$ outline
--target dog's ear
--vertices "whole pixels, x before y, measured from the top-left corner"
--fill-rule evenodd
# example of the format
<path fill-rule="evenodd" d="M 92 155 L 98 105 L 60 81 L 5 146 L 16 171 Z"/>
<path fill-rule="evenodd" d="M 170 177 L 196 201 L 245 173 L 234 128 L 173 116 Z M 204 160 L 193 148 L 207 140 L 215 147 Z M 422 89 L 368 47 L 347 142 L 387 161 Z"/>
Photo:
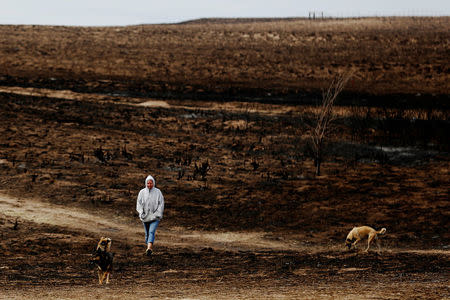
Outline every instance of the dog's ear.
<path fill-rule="evenodd" d="M 349 248 L 347 249 L 351 249 L 352 241 L 353 240 L 347 239 L 346 238 L 345 245 L 346 246 Z"/>
<path fill-rule="evenodd" d="M 110 251 L 111 247 L 112 241 L 110 238 L 108 238 L 106 239 L 107 243 L 105 247 L 105 251 Z"/>

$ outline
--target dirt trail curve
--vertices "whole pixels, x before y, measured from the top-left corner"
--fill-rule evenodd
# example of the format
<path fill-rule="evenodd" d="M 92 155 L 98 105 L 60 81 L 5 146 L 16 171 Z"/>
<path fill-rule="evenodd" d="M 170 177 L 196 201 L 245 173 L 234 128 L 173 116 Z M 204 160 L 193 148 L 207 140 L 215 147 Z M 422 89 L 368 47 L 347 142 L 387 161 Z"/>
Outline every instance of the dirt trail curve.
<path fill-rule="evenodd" d="M 9 196 L 0 192 L 0 214 L 15 218 L 41 224 L 53 225 L 76 231 L 88 233 L 99 236 L 108 236 L 114 239 L 120 239 L 129 243 L 143 243 L 143 231 L 141 223 L 137 220 L 133 223 L 121 220 L 115 216 L 101 216 L 97 214 L 88 212 L 82 209 L 53 204 L 35 199 L 23 199 Z M 264 232 L 209 232 L 190 230 L 180 227 L 167 227 L 162 223 L 157 232 L 159 245 L 174 248 L 188 248 L 196 251 L 206 248 L 211 248 L 216 250 L 239 251 L 265 251 L 269 250 L 282 251 L 305 251 L 310 253 L 328 251 L 341 251 L 342 247 L 338 245 L 303 245 L 300 240 L 294 236 L 284 236 L 273 239 Z M 395 252 L 405 252 L 425 254 L 438 253 L 450 256 L 450 251 L 445 250 L 395 249 L 385 249 L 382 251 Z"/>
<path fill-rule="evenodd" d="M 297 108 L 281 105 L 247 104 L 228 102 L 227 103 L 202 101 L 201 103 L 196 102 L 195 105 L 189 105 L 189 101 L 166 100 L 162 100 L 147 98 L 136 98 L 128 96 L 119 96 L 90 93 L 83 93 L 66 90 L 56 90 L 40 88 L 11 87 L 5 86 L 0 86 L 0 93 L 30 96 L 37 97 L 44 97 L 69 100 L 74 100 L 88 102 L 93 102 L 97 104 L 107 104 L 128 105 L 142 107 L 172 108 L 189 110 L 194 111 L 207 111 L 211 110 L 228 111 L 238 113 L 245 113 L 256 112 L 265 115 L 273 115 L 289 113 L 297 110 Z"/>
<path fill-rule="evenodd" d="M 22 220 L 62 227 L 72 230 L 94 234 L 100 236 L 109 236 L 114 239 L 122 239 L 134 243 L 142 243 L 143 237 L 143 230 L 138 220 L 133 224 L 121 220 L 116 217 L 102 216 L 80 209 L 58 205 L 34 199 L 23 199 L 13 197 L 0 193 L 0 212 L 4 215 Z M 228 250 L 232 251 L 247 250 L 301 250 L 301 246 L 294 240 L 286 240 L 276 241 L 266 238 L 264 232 L 253 232 L 249 233 L 239 232 L 205 232 L 189 230 L 178 227 L 168 228 L 163 225 L 158 229 L 158 244 L 170 247 L 181 247 L 199 250 L 208 247 L 219 250 Z"/>

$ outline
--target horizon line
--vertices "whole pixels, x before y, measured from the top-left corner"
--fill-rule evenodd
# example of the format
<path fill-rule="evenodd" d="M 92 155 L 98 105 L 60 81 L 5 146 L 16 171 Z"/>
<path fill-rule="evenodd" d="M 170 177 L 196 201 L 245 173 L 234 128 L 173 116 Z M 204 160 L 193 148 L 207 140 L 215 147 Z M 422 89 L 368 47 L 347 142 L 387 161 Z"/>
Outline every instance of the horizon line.
<path fill-rule="evenodd" d="M 441 15 L 433 14 L 435 15 L 406 15 L 392 14 L 380 15 L 376 14 L 372 15 L 341 15 L 343 16 L 321 14 L 321 11 L 311 11 L 310 14 L 315 14 L 317 15 L 303 16 L 270 17 L 210 17 L 188 18 L 182 21 L 164 22 L 141 22 L 125 24 L 101 24 L 93 25 L 50 23 L 1 23 L 0 26 L 44 26 L 67 27 L 123 27 L 134 26 L 157 25 L 186 25 L 200 21 L 205 21 L 212 20 L 221 21 L 236 20 L 251 21 L 255 20 L 255 22 L 262 21 L 271 21 L 284 20 L 288 21 L 303 20 L 314 20 L 351 19 L 385 18 L 441 18 L 450 17 L 450 15 L 441 14 Z"/>

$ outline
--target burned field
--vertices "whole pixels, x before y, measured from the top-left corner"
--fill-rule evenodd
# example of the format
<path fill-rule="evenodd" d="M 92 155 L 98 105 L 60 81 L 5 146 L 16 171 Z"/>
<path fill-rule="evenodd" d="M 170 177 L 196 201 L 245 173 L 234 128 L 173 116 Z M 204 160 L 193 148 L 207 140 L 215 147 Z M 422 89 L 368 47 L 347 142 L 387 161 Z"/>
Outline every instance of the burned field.
<path fill-rule="evenodd" d="M 330 138 L 329 152 L 320 177 L 315 177 L 313 162 L 309 156 L 305 125 L 300 121 L 292 121 L 297 114 L 313 114 L 309 111 L 274 114 L 276 107 L 256 104 L 251 109 L 239 103 L 222 109 L 175 108 L 158 108 L 123 104 L 86 102 L 74 100 L 3 94 L 1 183 L 3 193 L 31 199 L 38 198 L 70 208 L 81 208 L 94 213 L 101 219 L 117 219 L 127 223 L 136 220 L 135 207 L 136 192 L 143 185 L 142 174 L 153 173 L 166 196 L 166 213 L 162 228 L 181 227 L 187 230 L 226 231 L 267 231 L 266 239 L 277 242 L 287 236 L 306 248 L 298 250 L 220 250 L 206 243 L 203 250 L 168 245 L 160 246 L 152 261 L 146 261 L 139 243 L 115 238 L 116 266 L 111 286 L 120 295 L 135 297 L 141 293 L 138 286 L 151 283 L 152 287 L 167 284 L 160 292 L 169 297 L 223 295 L 232 287 L 236 296 L 259 298 L 260 293 L 306 298 L 305 289 L 317 296 L 352 294 L 351 285 L 340 286 L 342 282 L 358 278 L 358 285 L 379 296 L 392 296 L 391 291 L 372 291 L 372 282 L 393 287 L 393 281 L 402 295 L 448 295 L 448 290 L 435 290 L 445 286 L 444 274 L 448 271 L 448 229 L 448 155 L 441 150 L 419 149 L 403 158 L 376 148 L 366 148 L 353 142 L 348 145 L 342 141 L 352 136 L 343 119 L 335 124 L 339 127 Z M 94 270 L 88 264 L 88 256 L 98 237 L 93 234 L 23 222 L 19 216 L 19 231 L 13 229 L 15 219 L 6 215 L 2 230 L 3 282 L 18 285 L 6 291 L 8 296 L 33 286 L 33 292 L 46 298 L 45 287 L 54 287 L 54 295 L 70 295 L 100 293 L 95 284 Z M 384 253 L 363 255 L 343 251 L 343 238 L 354 224 L 369 224 L 390 230 L 382 241 Z M 166 288 L 174 283 L 186 292 Z M 68 294 L 62 288 L 68 285 L 75 291 Z M 378 129 L 372 138 L 381 139 Z M 442 139 L 436 130 L 433 140 Z"/>
<path fill-rule="evenodd" d="M 426 128 L 415 129 L 414 123 L 408 129 L 397 126 L 390 128 L 388 137 L 383 137 L 384 127 L 358 129 L 367 132 L 363 140 L 393 140 L 392 136 L 401 137 L 396 139 L 399 153 L 386 151 L 379 147 L 364 145 L 347 125 L 348 120 L 335 121 L 334 135 L 328 140 L 328 156 L 324 164 L 324 175 L 316 178 L 308 144 L 307 116 L 314 114 L 303 107 L 275 114 L 277 106 L 264 104 L 249 106 L 238 103 L 235 111 L 231 108 L 216 109 L 213 102 L 210 109 L 182 108 L 160 108 L 110 103 L 105 103 L 4 94 L 2 104 L 2 189 L 14 194 L 42 197 L 52 202 L 87 208 L 98 208 L 114 211 L 131 218 L 135 217 L 134 204 L 136 193 L 142 186 L 142 174 L 153 173 L 158 179 L 158 183 L 167 195 L 167 223 L 206 230 L 219 229 L 240 230 L 244 229 L 287 230 L 306 232 L 326 232 L 329 238 L 342 240 L 342 231 L 352 224 L 370 222 L 376 226 L 390 225 L 393 234 L 410 231 L 431 242 L 437 233 L 448 240 L 448 233 L 445 228 L 447 194 L 448 158 L 445 151 L 439 148 L 420 148 L 420 144 L 433 142 L 445 147 L 447 129 L 435 130 L 438 124 L 444 126 L 448 123 L 435 120 L 423 121 L 432 123 L 424 141 L 416 140 L 415 150 L 403 150 L 404 142 L 413 139 L 407 133 L 414 134 Z M 415 219 L 414 225 L 406 221 L 400 215 Z M 434 246 L 446 242 L 439 238 Z M 200 215 L 202 221 L 191 223 Z"/>
<path fill-rule="evenodd" d="M 36 201 L 20 201 L 23 205 L 23 210 L 35 215 L 31 221 L 26 221 L 23 214 L 18 222 L 9 215 L 4 203 L 9 201 L 2 198 L 2 220 L 0 224 L 2 232 L 1 254 L 2 262 L 0 281 L 3 285 L 2 296 L 10 299 L 16 297 L 83 299 L 87 297 L 108 298 L 126 297 L 133 299 L 141 298 L 149 293 L 157 293 L 159 297 L 184 298 L 188 295 L 194 298 L 272 298 L 276 297 L 293 298 L 339 298 L 343 297 L 382 298 L 399 298 L 408 297 L 441 298 L 448 295 L 447 276 L 449 265 L 448 255 L 442 250 L 425 250 L 387 247 L 379 254 L 375 252 L 365 254 L 344 251 L 330 243 L 324 247 L 325 242 L 308 245 L 304 239 L 297 250 L 285 250 L 268 247 L 263 249 L 250 242 L 239 250 L 227 242 L 224 249 L 208 241 L 190 238 L 186 244 L 179 245 L 177 239 L 167 239 L 168 226 L 162 227 L 156 254 L 150 258 L 142 255 L 144 248 L 133 239 L 137 232 L 131 229 L 137 222 L 129 227 L 121 227 L 117 231 L 98 228 L 91 230 L 86 229 L 109 218 L 101 211 L 93 212 L 90 219 L 91 223 L 80 226 L 85 221 L 82 214 L 72 208 L 65 206 L 53 207 L 54 213 L 42 212 L 52 219 L 64 210 L 75 225 L 57 221 L 52 225 L 44 224 L 38 214 L 42 209 Z M 94 266 L 89 264 L 89 255 L 95 247 L 99 234 L 107 232 L 114 237 L 112 249 L 115 254 L 114 270 L 111 282 L 107 287 L 98 286 Z M 275 243 L 284 237 L 283 233 L 276 238 L 267 234 L 264 238 Z M 12 200 L 12 208 L 19 209 L 22 205 Z"/>
<path fill-rule="evenodd" d="M 419 69 L 405 64 L 398 74 L 380 70 L 389 80 L 373 79 L 377 61 L 368 62 L 354 74 L 364 85 L 356 83 L 363 91 L 350 86 L 344 95 L 353 95 L 335 108 L 336 117 L 327 137 L 321 176 L 315 176 L 309 133 L 320 108 L 309 105 L 322 83 L 343 68 L 345 59 L 334 69 L 308 81 L 299 80 L 298 89 L 310 94 L 306 100 L 278 102 L 260 96 L 268 92 L 291 99 L 295 80 L 289 81 L 279 74 L 288 74 L 282 68 L 272 82 L 260 73 L 241 67 L 257 77 L 246 81 L 227 62 L 214 60 L 210 74 L 194 71 L 192 61 L 184 62 L 183 49 L 168 53 L 167 67 L 160 62 L 146 69 L 137 62 L 155 62 L 159 52 L 181 35 L 189 33 L 197 48 L 191 48 L 199 59 L 205 49 L 244 54 L 264 52 L 269 42 L 267 27 L 282 28 L 271 21 L 249 32 L 248 24 L 189 24 L 174 26 L 81 29 L 42 27 L 1 27 L 10 33 L 3 60 L 0 95 L 0 187 L 3 197 L 18 197 L 24 214 L 14 214 L 14 205 L 5 200 L 0 201 L 7 209 L 1 212 L 0 282 L 6 287 L 0 294 L 10 298 L 20 295 L 36 295 L 41 298 L 94 296 L 106 299 L 105 289 L 97 287 L 94 268 L 88 264 L 89 255 L 101 234 L 111 235 L 116 258 L 110 291 L 118 297 L 140 298 L 148 292 L 158 292 L 161 297 L 232 298 L 326 298 L 354 296 L 388 298 L 422 297 L 431 298 L 448 297 L 449 197 L 449 124 L 448 99 L 448 70 L 434 73 L 425 85 Z M 135 211 L 135 200 L 147 174 L 153 174 L 167 201 L 159 247 L 151 259 L 144 257 L 139 238 L 142 233 Z M 90 57 L 82 55 L 87 48 L 77 47 L 82 52 L 62 54 L 67 37 L 59 39 L 58 34 L 79 34 L 74 43 L 84 40 L 83 30 L 98 32 L 86 39 L 86 45 L 101 45 L 88 40 L 100 37 L 113 57 L 128 57 L 134 30 L 150 30 L 160 43 L 150 48 L 135 45 L 137 59 L 131 63 L 103 65 L 99 47 L 91 47 Z M 413 52 L 424 54 L 433 66 L 429 72 L 445 67 L 441 62 L 449 37 L 437 29 L 434 36 L 423 32 L 438 25 L 449 26 L 447 17 L 434 22 L 427 19 L 405 20 L 425 29 L 420 33 L 402 28 L 395 34 L 408 33 L 428 42 Z M 386 227 L 388 232 L 382 239 L 382 252 L 365 254 L 343 251 L 345 234 L 355 225 L 370 225 L 376 228 Z M 130 225 L 117 231 L 78 225 L 88 221 L 73 214 L 70 222 L 42 220 L 38 210 L 32 211 L 37 199 L 49 205 L 66 208 L 68 216 L 77 209 L 92 214 L 94 221 Z M 247 242 L 238 246 L 215 239 L 188 239 L 192 231 L 213 237 L 217 234 L 262 232 L 263 247 Z M 414 103 L 393 101 L 390 105 L 364 105 L 352 103 L 367 96 L 369 83 L 374 85 L 373 98 L 388 104 L 395 92 L 405 99 L 420 99 Z M 224 39 L 214 42 L 200 38 L 199 28 L 224 28 Z M 238 51 L 234 31 L 248 30 L 251 42 Z M 331 36 L 330 42 L 352 35 L 367 34 L 361 27 L 358 31 Z M 392 20 L 388 31 L 385 23 L 374 23 L 384 28 L 381 40 L 393 36 Z M 314 28 L 316 38 L 333 29 L 323 24 L 323 29 Z M 124 38 L 122 46 L 108 44 L 116 36 Z M 262 27 L 267 33 L 264 40 L 254 38 Z M 234 81 L 221 78 L 219 64 Z M 269 65 L 284 68 L 286 64 L 264 59 Z M 157 78 L 163 69 L 173 73 Z M 223 93 L 223 98 L 237 101 L 214 101 Z M 161 96 L 164 100 L 147 98 L 152 94 Z M 196 94 L 202 101 L 185 99 Z M 398 57 L 388 56 L 387 61 L 400 61 Z M 426 55 L 431 47 L 436 47 L 433 55 Z M 280 35 L 281 48 L 287 39 Z M 258 60 L 254 68 L 264 68 Z M 13 60 L 26 62 L 14 66 Z M 410 50 L 409 40 L 402 45 Z M 290 58 L 283 51 L 279 56 Z"/>
<path fill-rule="evenodd" d="M 123 243 L 120 239 L 114 244 L 115 262 L 111 283 L 106 287 L 99 287 L 96 281 L 94 267 L 88 264 L 89 252 L 95 245 L 96 237 L 77 232 L 50 226 L 38 226 L 34 223 L 21 222 L 20 227 L 14 231 L 3 224 L 3 241 L 8 241 L 7 250 L 2 249 L 2 270 L 0 278 L 3 287 L 2 296 L 9 298 L 17 297 L 82 299 L 88 297 L 95 297 L 103 299 L 125 297 L 131 299 L 137 299 L 156 292 L 158 297 L 183 298 L 187 295 L 194 298 L 231 297 L 239 299 L 252 298 L 343 298 L 347 297 L 370 298 L 402 298 L 406 297 L 438 299 L 449 295 L 446 274 L 449 267 L 448 255 L 438 251 L 426 254 L 404 251 L 385 251 L 382 256 L 373 253 L 364 255 L 331 250 L 314 253 L 306 251 L 226 251 L 207 248 L 197 251 L 187 248 L 158 246 L 158 252 L 151 259 L 140 254 L 143 249 L 131 244 Z"/>
<path fill-rule="evenodd" d="M 272 20 L 249 22 L 240 19 L 225 23 L 211 20 L 169 25 L 149 25 L 122 27 L 103 27 L 0 26 L 0 79 L 3 85 L 33 86 L 50 88 L 156 97 L 212 100 L 261 99 L 300 102 L 308 100 L 307 96 L 316 94 L 326 87 L 335 74 L 350 71 L 355 74 L 346 88 L 346 93 L 374 104 L 382 104 L 383 98 L 371 99 L 372 95 L 389 95 L 387 103 L 408 99 L 408 103 L 420 100 L 446 103 L 449 91 L 448 45 L 450 22 L 449 17 L 435 18 L 375 18 L 313 21 L 301 19 L 295 20 Z"/>

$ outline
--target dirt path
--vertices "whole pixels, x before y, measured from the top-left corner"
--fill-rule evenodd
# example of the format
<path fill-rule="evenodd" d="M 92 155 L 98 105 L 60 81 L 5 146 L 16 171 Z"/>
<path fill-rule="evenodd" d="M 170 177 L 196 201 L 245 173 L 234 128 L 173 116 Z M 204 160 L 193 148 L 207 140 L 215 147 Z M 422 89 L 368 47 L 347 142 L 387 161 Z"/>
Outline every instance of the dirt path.
<path fill-rule="evenodd" d="M 138 220 L 133 225 L 117 217 L 101 216 L 76 208 L 70 208 L 36 200 L 15 198 L 4 194 L 0 194 L 0 210 L 3 214 L 19 220 L 26 220 L 41 224 L 54 225 L 72 230 L 90 233 L 100 236 L 109 236 L 115 239 L 125 239 L 130 242 L 142 243 L 143 231 Z M 259 251 L 264 250 L 301 250 L 305 248 L 292 239 L 275 240 L 266 238 L 264 232 L 214 232 L 214 233 L 189 230 L 179 227 L 166 228 L 162 222 L 158 232 L 158 244 L 168 247 L 181 247 L 196 250 L 207 248 L 218 250 L 238 251 L 249 250 Z"/>
<path fill-rule="evenodd" d="M 29 96 L 54 98 L 58 99 L 73 100 L 106 104 L 129 105 L 141 107 L 168 108 L 182 109 L 196 112 L 201 111 L 225 111 L 237 113 L 257 113 L 261 115 L 268 115 L 272 116 L 276 115 L 297 113 L 301 110 L 307 109 L 312 112 L 317 110 L 312 106 L 307 108 L 282 105 L 257 103 L 227 102 L 210 102 L 206 101 L 198 102 L 191 102 L 187 100 L 180 101 L 174 100 L 162 100 L 147 98 L 140 98 L 90 93 L 75 92 L 70 90 L 57 90 L 41 88 L 0 86 L 0 93 Z M 335 108 L 335 112 L 342 116 L 348 114 L 348 109 Z M 185 116 L 187 118 L 191 118 L 197 115 L 193 113 Z"/>
<path fill-rule="evenodd" d="M 10 219 L 57 227 L 63 229 L 62 233 L 43 234 L 37 230 L 29 237 L 37 246 L 32 254 L 14 252 L 22 247 L 22 239 L 9 236 L 7 242 L 2 244 L 5 261 L 0 270 L 6 274 L 2 278 L 5 289 L 0 289 L 0 299 L 140 299 L 155 295 L 162 299 L 354 299 L 392 299 L 415 298 L 441 299 L 449 295 L 446 276 L 441 269 L 448 265 L 449 251 L 424 251 L 397 249 L 386 250 L 382 256 L 374 254 L 360 255 L 342 252 L 338 246 L 316 245 L 305 246 L 293 237 L 271 237 L 262 232 L 206 232 L 187 230 L 180 227 L 166 227 L 163 222 L 158 232 L 158 245 L 165 249 L 149 261 L 133 245 L 142 244 L 143 232 L 138 220 L 133 223 L 117 217 L 100 216 L 98 212 L 88 212 L 82 209 L 62 206 L 34 199 L 23 199 L 0 193 L 0 213 Z M 84 235 L 109 236 L 117 241 L 122 240 L 122 249 L 116 248 L 118 252 L 113 280 L 109 286 L 99 286 L 95 280 L 95 271 L 88 267 L 86 249 L 80 246 L 74 251 L 67 247 L 71 232 L 79 239 Z M 358 279 L 357 283 L 348 284 L 356 275 Z M 55 256 L 53 252 L 59 249 L 60 254 Z M 61 244 L 55 244 L 61 239 Z"/>
<path fill-rule="evenodd" d="M 109 236 L 114 239 L 122 239 L 134 243 L 142 243 L 143 237 L 143 231 L 138 220 L 132 224 L 116 216 L 101 216 L 95 213 L 90 213 L 78 208 L 70 208 L 34 199 L 22 199 L 13 197 L 0 193 L 0 211 L 7 216 L 37 223 L 57 226 L 81 232 L 85 232 L 101 236 Z M 208 247 L 215 250 L 236 251 L 304 251 L 310 253 L 316 253 L 326 251 L 340 251 L 339 245 L 307 246 L 293 236 L 272 237 L 263 232 L 205 232 L 194 230 L 190 230 L 180 227 L 166 227 L 163 222 L 157 232 L 158 236 L 158 244 L 172 248 L 188 248 L 197 251 Z M 423 254 L 437 254 L 450 255 L 450 251 L 440 250 L 398 249 L 385 249 L 382 251 L 391 252 L 416 253 Z"/>
<path fill-rule="evenodd" d="M 297 110 L 293 107 L 280 105 L 260 104 L 255 103 L 251 104 L 238 102 L 208 102 L 204 101 L 200 103 L 198 102 L 193 103 L 186 100 L 182 101 L 172 100 L 162 100 L 147 98 L 140 98 L 125 96 L 107 95 L 103 94 L 75 92 L 70 90 L 57 90 L 41 88 L 0 86 L 0 93 L 5 93 L 18 95 L 53 98 L 71 100 L 109 104 L 113 104 L 130 105 L 142 107 L 175 108 L 196 111 L 207 111 L 211 110 L 235 112 L 240 113 L 254 113 L 256 112 L 260 114 L 271 115 L 281 114 L 291 112 Z M 196 115 L 194 115 L 186 117 L 192 117 Z"/>

